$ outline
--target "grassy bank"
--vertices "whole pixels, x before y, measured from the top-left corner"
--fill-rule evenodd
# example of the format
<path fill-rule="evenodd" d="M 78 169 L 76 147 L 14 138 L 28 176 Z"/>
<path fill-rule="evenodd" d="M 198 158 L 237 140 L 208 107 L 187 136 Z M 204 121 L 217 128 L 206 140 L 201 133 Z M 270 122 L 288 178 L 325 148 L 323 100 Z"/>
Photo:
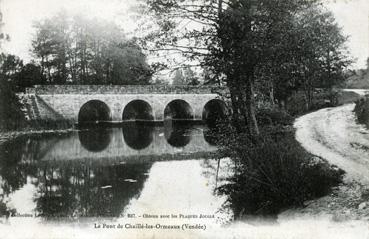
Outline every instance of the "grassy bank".
<path fill-rule="evenodd" d="M 16 129 L 22 128 L 28 126 L 26 121 L 25 116 L 21 109 L 22 108 L 21 104 L 13 91 L 11 86 L 8 82 L 1 78 L 0 79 L 0 132 L 5 131 L 18 130 Z"/>
<path fill-rule="evenodd" d="M 261 128 L 260 136 L 252 137 L 246 133 L 237 133 L 230 124 L 222 124 L 214 134 L 219 148 L 218 157 L 229 157 L 235 162 L 235 174 L 229 178 L 229 182 L 218 189 L 219 193 L 228 196 L 227 205 L 235 213 L 235 219 L 242 219 L 251 215 L 274 216 L 287 209 L 297 207 L 304 207 L 306 202 L 329 194 L 333 188 L 342 182 L 344 172 L 335 166 L 329 164 L 326 160 L 308 153 L 295 139 L 295 132 L 292 126 L 294 118 L 286 112 L 278 109 L 260 110 L 258 117 Z"/>
<path fill-rule="evenodd" d="M 36 121 L 27 121 L 15 128 L 11 128 L 11 129 L 4 127 L 0 130 L 0 144 L 1 144 L 9 140 L 11 140 L 21 136 L 28 135 L 42 135 L 53 134 L 57 133 L 58 134 L 62 134 L 70 132 L 75 128 L 72 122 L 66 121 L 38 120 Z"/>
<path fill-rule="evenodd" d="M 25 129 L 14 131 L 4 131 L 0 132 L 0 145 L 1 145 L 6 142 L 23 136 L 45 135 L 58 134 L 66 134 L 71 132 L 75 129 L 71 128 L 67 128 L 69 129 Z"/>
<path fill-rule="evenodd" d="M 366 97 L 356 101 L 355 104 L 356 104 L 354 110 L 355 113 L 358 121 L 361 125 L 362 124 L 366 125 L 366 127 L 369 127 L 369 98 L 368 96 Z"/>
<path fill-rule="evenodd" d="M 54 132 L 63 133 L 69 131 L 73 128 L 73 124 L 71 122 L 63 120 L 27 120 L 25 114 L 22 110 L 22 105 L 19 101 L 19 98 L 14 94 L 12 86 L 8 82 L 1 78 L 0 83 L 0 144 L 8 140 L 10 140 L 22 135 L 33 134 L 49 134 Z"/>
<path fill-rule="evenodd" d="M 294 117 L 328 107 L 334 107 L 336 106 L 354 102 L 360 99 L 361 97 L 360 95 L 354 92 L 344 91 L 338 89 L 332 90 L 316 90 L 314 93 L 314 97 L 309 108 L 306 107 L 306 100 L 303 92 L 297 92 L 288 99 L 286 106 L 286 111 Z"/>

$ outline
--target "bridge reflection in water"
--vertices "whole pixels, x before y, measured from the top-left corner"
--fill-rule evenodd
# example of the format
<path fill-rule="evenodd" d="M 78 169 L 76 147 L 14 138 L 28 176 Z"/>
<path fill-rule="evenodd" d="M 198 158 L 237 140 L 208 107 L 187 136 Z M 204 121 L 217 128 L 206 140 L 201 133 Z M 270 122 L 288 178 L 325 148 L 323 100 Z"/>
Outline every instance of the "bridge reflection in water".
<path fill-rule="evenodd" d="M 203 136 L 207 129 L 201 126 L 185 126 L 158 127 L 137 125 L 134 123 L 125 125 L 121 128 L 100 128 L 77 131 L 64 136 L 27 137 L 8 142 L 0 147 L 0 190 L 3 194 L 0 198 L 0 216 L 18 213 L 28 213 L 37 215 L 48 220 L 60 220 L 60 216 L 67 220 L 83 217 L 118 217 L 122 214 L 133 199 L 138 199 L 145 187 L 145 182 L 150 178 L 154 180 L 164 175 L 178 181 L 174 175 L 193 175 L 183 182 L 197 186 L 196 196 L 205 197 L 218 201 L 217 196 L 212 194 L 211 186 L 202 186 L 209 183 L 209 174 L 215 179 L 215 169 L 216 161 L 208 160 L 212 155 L 215 149 Z M 211 208 L 206 207 L 210 202 L 206 200 L 206 205 L 200 205 L 204 213 L 213 213 L 218 210 L 214 205 L 220 206 L 221 203 L 214 204 Z M 155 168 L 166 167 L 168 171 L 153 174 L 152 169 L 155 164 Z M 183 190 L 182 198 L 193 198 L 192 191 Z M 180 197 L 179 192 L 171 195 L 171 189 L 167 187 L 168 197 Z M 181 185 L 180 180 L 174 189 L 185 188 L 189 185 Z M 21 204 L 17 203 L 16 195 L 22 195 Z M 207 172 L 205 177 L 202 172 L 210 170 L 212 173 Z M 150 183 L 151 187 L 163 187 Z M 170 198 L 162 198 L 157 200 L 170 200 Z M 166 161 L 158 164 L 157 161 Z M 180 208 L 184 205 L 176 205 Z"/>
<path fill-rule="evenodd" d="M 204 133 L 208 130 L 202 126 L 176 126 L 175 124 L 170 127 L 165 127 L 138 125 L 135 123 L 129 123 L 120 128 L 100 128 L 84 129 L 73 133 L 68 137 L 60 139 L 48 147 L 47 152 L 44 152 L 41 160 L 71 160 L 92 159 L 123 160 L 127 161 L 134 160 L 138 158 L 142 160 L 162 160 L 186 158 L 190 157 L 192 158 L 198 155 L 204 156 L 216 150 L 216 148 L 209 139 L 209 137 L 204 137 Z"/>

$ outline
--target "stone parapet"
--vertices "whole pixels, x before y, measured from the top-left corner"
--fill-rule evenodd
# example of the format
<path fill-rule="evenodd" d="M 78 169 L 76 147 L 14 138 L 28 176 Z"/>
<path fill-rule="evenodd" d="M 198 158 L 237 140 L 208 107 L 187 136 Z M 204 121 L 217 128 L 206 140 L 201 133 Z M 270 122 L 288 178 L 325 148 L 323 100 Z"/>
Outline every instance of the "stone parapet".
<path fill-rule="evenodd" d="M 25 93 L 32 94 L 42 95 L 65 94 L 201 94 L 222 93 L 226 93 L 226 88 L 217 86 L 200 86 L 178 85 L 37 85 L 32 88 L 27 88 Z"/>

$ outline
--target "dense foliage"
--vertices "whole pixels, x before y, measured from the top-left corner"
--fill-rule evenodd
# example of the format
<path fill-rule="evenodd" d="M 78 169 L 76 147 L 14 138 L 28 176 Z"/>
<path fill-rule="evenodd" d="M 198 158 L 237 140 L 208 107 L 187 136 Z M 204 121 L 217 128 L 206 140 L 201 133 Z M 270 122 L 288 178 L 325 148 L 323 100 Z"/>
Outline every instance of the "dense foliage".
<path fill-rule="evenodd" d="M 32 61 L 26 64 L 18 56 L 2 53 L 0 55 L 0 128 L 8 130 L 24 126 L 25 122 L 24 115 L 21 111 L 21 106 L 14 92 L 21 92 L 26 88 L 38 84 L 107 84 L 111 85 L 134 84 L 150 84 L 152 72 L 141 49 L 133 40 L 129 40 L 118 26 L 110 22 L 99 21 L 95 19 L 88 19 L 77 16 L 70 16 L 63 11 L 55 16 L 38 22 L 34 25 L 36 32 L 32 41 Z M 45 122 L 39 121 L 31 123 L 32 127 L 39 128 L 64 128 L 69 126 L 69 122 Z M 3 40 L 10 40 L 7 34 L 1 31 L 3 25 L 0 12 L 0 47 Z"/>
<path fill-rule="evenodd" d="M 234 127 L 227 124 L 220 124 L 220 128 L 214 135 L 219 149 L 218 158 L 230 157 L 234 161 L 233 175 L 226 179 L 229 181 L 218 188 L 219 193 L 227 196 L 226 206 L 233 210 L 235 220 L 252 215 L 273 216 L 288 208 L 304 206 L 305 202 L 325 195 L 330 192 L 332 187 L 339 185 L 342 181 L 344 171 L 330 164 L 321 158 L 312 155 L 305 151 L 299 143 L 294 139 L 294 132 L 290 129 L 291 117 L 284 112 L 279 112 L 275 110 L 260 113 L 264 116 L 259 118 L 268 118 L 268 121 L 259 121 L 261 131 L 259 137 L 252 137 L 247 133 L 237 133 Z"/>
<path fill-rule="evenodd" d="M 0 76 L 0 131 L 5 130 L 13 130 L 25 125 L 25 120 L 23 112 L 21 110 L 21 105 L 18 99 L 13 91 L 11 86 L 7 83 L 3 76 Z"/>
<path fill-rule="evenodd" d="M 365 127 L 369 127 L 369 97 L 365 97 L 367 98 L 363 98 L 356 101 L 356 105 L 355 106 L 354 111 L 356 115 L 358 122 L 367 126 Z"/>
<path fill-rule="evenodd" d="M 14 74 L 18 67 L 18 64 L 20 64 L 20 59 L 12 59 L 16 64 L 12 65 L 8 59 L 6 59 L 5 54 L 1 53 L 0 58 L 0 131 L 3 130 L 14 129 L 19 126 L 24 124 L 25 119 L 20 109 L 21 109 L 20 104 L 16 96 L 10 83 Z M 2 28 L 3 24 L 2 19 L 2 14 L 0 10 L 0 50 L 2 50 L 2 45 L 1 43 L 5 40 L 9 40 L 9 36 L 3 32 Z M 2 205 L 0 205 L 0 212 L 1 210 Z"/>
<path fill-rule="evenodd" d="M 272 104 L 277 103 L 282 105 L 295 91 L 300 90 L 304 92 L 306 109 L 310 109 L 314 95 L 314 88 L 319 87 L 330 88 L 342 79 L 343 69 L 350 63 L 344 44 L 346 39 L 342 34 L 332 15 L 324 9 L 318 1 L 294 0 L 262 0 L 258 1 L 248 0 L 200 0 L 188 1 L 146 0 L 143 8 L 146 14 L 150 12 L 154 20 L 150 19 L 149 24 L 154 30 L 147 35 L 143 45 L 149 49 L 180 53 L 192 61 L 191 67 L 194 61 L 212 75 L 212 83 L 223 84 L 229 87 L 232 104 L 234 124 L 239 132 L 245 129 L 252 134 L 259 134 L 256 116 L 256 104 L 255 93 L 267 95 Z M 154 28 L 153 21 L 157 24 Z"/>
<path fill-rule="evenodd" d="M 149 83 L 152 74 L 145 57 L 139 46 L 132 40 L 128 40 L 121 29 L 114 23 L 88 19 L 78 16 L 70 16 L 62 12 L 57 15 L 49 19 L 44 20 L 35 24 L 36 32 L 35 36 L 32 42 L 32 51 L 36 60 L 40 67 L 41 73 L 44 77 L 45 83 L 54 84 L 63 84 L 67 83 L 82 84 L 145 84 Z"/>
<path fill-rule="evenodd" d="M 108 84 L 113 85 L 136 84 L 149 84 L 151 80 L 152 71 L 146 60 L 146 57 L 139 46 L 132 39 L 128 39 L 120 28 L 115 24 L 94 19 L 88 19 L 77 16 L 70 16 L 62 12 L 51 18 L 38 22 L 34 25 L 36 32 L 32 41 L 32 61 L 26 64 L 19 57 L 9 54 L 1 53 L 0 58 L 0 73 L 5 76 L 14 91 L 23 91 L 26 87 L 30 87 L 37 84 Z"/>
<path fill-rule="evenodd" d="M 233 160 L 235 164 L 233 177 L 228 178 L 229 182 L 223 185 L 218 189 L 219 193 L 227 195 L 227 199 L 226 205 L 231 208 L 235 216 L 236 220 L 248 215 L 275 215 L 287 208 L 304 206 L 304 203 L 308 200 L 323 196 L 330 192 L 332 187 L 337 185 L 342 181 L 343 171 L 334 166 L 330 166 L 327 162 L 318 157 L 314 157 L 305 151 L 295 139 L 293 131 L 281 130 L 281 125 L 288 124 L 287 117 L 282 117 L 273 122 L 280 126 L 265 126 L 261 127 L 260 137 L 256 140 L 248 134 L 235 134 L 235 129 L 228 126 L 218 134 L 219 157 L 230 156 Z"/>

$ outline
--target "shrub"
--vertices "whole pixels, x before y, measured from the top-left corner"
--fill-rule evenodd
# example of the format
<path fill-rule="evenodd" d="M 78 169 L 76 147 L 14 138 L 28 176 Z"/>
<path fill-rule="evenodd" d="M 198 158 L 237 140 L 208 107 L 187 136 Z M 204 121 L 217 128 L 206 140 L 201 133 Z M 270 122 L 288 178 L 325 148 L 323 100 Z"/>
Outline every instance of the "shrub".
<path fill-rule="evenodd" d="M 327 107 L 333 107 L 343 102 L 342 95 L 343 94 L 336 92 L 338 91 L 330 90 L 315 90 L 313 98 L 311 104 L 307 110 L 306 104 L 306 100 L 304 94 L 300 91 L 293 95 L 289 98 L 286 105 L 286 109 L 290 114 L 294 116 L 296 115 L 300 115 L 310 111 L 316 110 Z"/>
<path fill-rule="evenodd" d="M 292 124 L 293 120 L 293 119 L 290 114 L 286 111 L 280 108 L 275 106 L 270 106 L 272 107 L 264 108 L 258 108 L 257 111 L 257 120 L 259 125 L 288 125 Z"/>
<path fill-rule="evenodd" d="M 11 130 L 16 129 L 20 127 L 24 127 L 26 124 L 24 116 L 21 110 L 21 106 L 15 94 L 12 90 L 11 85 L 2 78 L 0 78 L 0 130 Z"/>
<path fill-rule="evenodd" d="M 237 219 L 245 214 L 258 215 L 270 215 L 276 214 L 286 208 L 298 206 L 302 206 L 305 201 L 325 195 L 329 192 L 331 187 L 340 183 L 342 179 L 343 171 L 334 166 L 331 166 L 323 160 L 307 153 L 294 138 L 293 132 L 278 134 L 269 134 L 264 132 L 257 139 L 250 137 L 245 134 L 234 134 L 227 132 L 227 136 L 220 137 L 219 144 L 220 148 L 219 155 L 220 157 L 228 156 L 235 161 L 235 174 L 230 178 L 228 183 L 219 188 L 219 193 L 224 194 L 228 196 L 228 205 L 233 211 Z"/>
<path fill-rule="evenodd" d="M 368 97 L 364 99 L 364 98 L 361 99 L 356 101 L 355 104 L 354 112 L 355 112 L 357 119 L 359 123 L 364 124 L 368 127 L 369 127 L 369 99 Z"/>
<path fill-rule="evenodd" d="M 66 120 L 62 119 L 62 120 L 41 119 L 36 119 L 38 120 L 32 120 L 28 122 L 29 127 L 36 130 L 56 130 L 72 128 L 73 126 L 73 122 Z"/>

